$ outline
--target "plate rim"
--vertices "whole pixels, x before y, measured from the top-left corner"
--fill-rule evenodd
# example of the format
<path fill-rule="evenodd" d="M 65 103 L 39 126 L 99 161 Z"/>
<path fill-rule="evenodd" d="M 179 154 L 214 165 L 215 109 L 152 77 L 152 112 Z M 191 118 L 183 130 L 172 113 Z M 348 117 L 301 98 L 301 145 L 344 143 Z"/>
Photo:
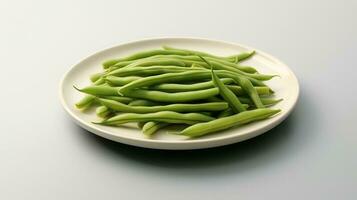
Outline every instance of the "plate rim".
<path fill-rule="evenodd" d="M 288 117 L 295 108 L 300 95 L 300 84 L 295 74 L 288 65 L 287 65 L 282 61 L 267 53 L 259 49 L 251 47 L 247 45 L 239 43 L 207 38 L 197 37 L 173 37 L 167 36 L 169 37 L 155 37 L 133 40 L 126 42 L 122 42 L 115 45 L 95 52 L 78 61 L 67 70 L 62 77 L 59 84 L 59 95 L 62 106 L 65 110 L 72 118 L 73 121 L 81 127 L 94 134 L 116 142 L 141 147 L 154 149 L 179 150 L 199 149 L 210 148 L 232 144 L 256 137 L 264 133 L 277 126 Z M 109 131 L 103 130 L 87 124 L 88 123 L 73 113 L 68 106 L 64 97 L 64 89 L 65 81 L 68 76 L 76 67 L 78 65 L 87 60 L 104 52 L 106 52 L 124 45 L 132 45 L 136 43 L 139 43 L 158 40 L 195 40 L 211 42 L 215 42 L 228 45 L 238 46 L 247 49 L 252 49 L 264 56 L 284 66 L 296 83 L 296 98 L 294 98 L 292 104 L 281 117 L 261 128 L 238 136 L 233 134 L 231 135 L 191 140 L 152 140 L 145 138 L 132 138 L 114 134 Z M 155 144 L 159 146 L 151 146 Z M 193 144 L 198 145 L 193 147 Z M 169 146 L 171 145 L 178 145 L 176 146 Z"/>

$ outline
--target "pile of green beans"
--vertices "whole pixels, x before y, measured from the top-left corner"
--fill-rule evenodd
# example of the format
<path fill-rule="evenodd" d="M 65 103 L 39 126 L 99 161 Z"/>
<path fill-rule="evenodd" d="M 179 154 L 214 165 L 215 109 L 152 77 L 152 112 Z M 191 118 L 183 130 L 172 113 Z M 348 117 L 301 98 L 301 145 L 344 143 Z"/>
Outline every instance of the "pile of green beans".
<path fill-rule="evenodd" d="M 260 74 L 258 70 L 253 67 L 242 64 L 242 62 L 254 56 L 255 51 L 248 52 L 227 56 L 220 56 L 200 51 L 175 48 L 164 45 L 162 48 L 139 52 L 121 58 L 111 59 L 103 62 L 103 70 L 90 76 L 91 85 L 80 88 L 74 85 L 75 89 L 86 95 L 74 105 L 82 111 L 91 107 L 96 107 L 96 115 L 103 120 L 92 123 L 108 126 L 120 126 L 127 123 L 136 123 L 146 137 L 150 137 L 159 130 L 173 124 L 180 124 L 186 127 L 182 130 L 178 130 L 177 134 L 192 137 L 197 137 L 260 120 L 266 119 L 277 114 L 281 110 L 268 108 L 280 102 L 283 99 L 274 99 L 274 90 L 264 83 L 277 75 Z"/>

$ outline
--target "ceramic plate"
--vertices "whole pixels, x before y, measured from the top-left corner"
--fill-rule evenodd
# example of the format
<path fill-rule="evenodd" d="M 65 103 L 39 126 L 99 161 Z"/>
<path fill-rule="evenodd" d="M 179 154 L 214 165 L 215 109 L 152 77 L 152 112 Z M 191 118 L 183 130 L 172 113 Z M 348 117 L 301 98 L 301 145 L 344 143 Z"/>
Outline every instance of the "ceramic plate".
<path fill-rule="evenodd" d="M 293 109 L 297 101 L 299 94 L 299 85 L 296 77 L 289 67 L 276 58 L 264 52 L 257 49 L 234 43 L 206 39 L 190 38 L 157 38 L 131 42 L 119 45 L 96 53 L 86 58 L 75 65 L 64 75 L 60 85 L 60 97 L 63 106 L 71 118 L 79 125 L 85 129 L 95 134 L 108 139 L 122 143 L 137 146 L 156 149 L 197 149 L 221 146 L 238 142 L 249 139 L 268 131 L 283 121 L 290 113 Z M 90 122 L 101 120 L 96 115 L 93 109 L 85 112 L 76 109 L 74 105 L 83 95 L 74 89 L 73 84 L 81 88 L 90 84 L 89 77 L 91 74 L 102 71 L 101 63 L 108 59 L 124 56 L 139 51 L 148 50 L 161 47 L 162 45 L 166 45 L 174 47 L 205 51 L 210 53 L 224 56 L 234 54 L 241 52 L 255 50 L 256 54 L 251 59 L 244 61 L 244 65 L 250 65 L 256 67 L 261 73 L 276 74 L 280 76 L 266 82 L 270 86 L 274 89 L 276 98 L 282 98 L 285 100 L 272 107 L 282 109 L 281 113 L 269 119 L 252 123 L 241 127 L 236 127 L 217 133 L 194 139 L 189 139 L 183 136 L 169 134 L 167 129 L 161 130 L 151 138 L 146 138 L 134 124 L 128 126 L 118 127 L 109 127 L 97 125 Z"/>

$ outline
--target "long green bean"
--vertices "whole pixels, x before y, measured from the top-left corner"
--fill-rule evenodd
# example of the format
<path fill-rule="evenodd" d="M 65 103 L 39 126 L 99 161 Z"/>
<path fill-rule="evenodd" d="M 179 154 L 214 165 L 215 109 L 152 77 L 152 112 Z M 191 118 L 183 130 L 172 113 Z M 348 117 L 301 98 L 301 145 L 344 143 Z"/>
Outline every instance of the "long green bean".
<path fill-rule="evenodd" d="M 120 68 L 110 72 L 107 74 L 105 75 L 110 76 L 122 76 L 120 77 L 127 76 L 147 76 L 160 74 L 171 73 L 182 72 L 196 70 L 201 70 L 197 68 L 185 68 L 174 66 L 149 66 L 147 67 L 138 67 L 124 68 Z"/>
<path fill-rule="evenodd" d="M 214 87 L 214 83 L 210 80 L 210 81 L 203 82 L 191 84 L 183 84 L 167 83 L 151 86 L 150 89 L 168 92 L 176 92 L 189 91 L 206 89 Z M 233 83 L 233 79 L 229 78 L 222 78 L 221 80 L 224 84 L 228 84 Z"/>
<path fill-rule="evenodd" d="M 274 115 L 281 111 L 280 110 L 276 110 L 265 108 L 261 109 L 259 109 L 242 112 L 228 117 L 225 117 L 217 119 L 204 123 L 200 123 L 190 126 L 182 131 L 181 132 L 180 134 L 185 135 L 191 137 L 196 137 L 223 130 L 230 128 L 234 126 L 238 126 L 249 123 L 255 121 L 265 119 Z"/>
<path fill-rule="evenodd" d="M 227 88 L 224 84 L 218 77 L 214 72 L 212 65 L 207 60 L 200 56 L 201 59 L 211 67 L 211 71 L 212 81 L 213 81 L 215 85 L 219 90 L 220 95 L 226 100 L 235 113 L 237 113 L 242 112 L 246 110 L 242 104 L 232 91 Z"/>
<path fill-rule="evenodd" d="M 87 95 L 81 99 L 81 100 L 74 105 L 77 107 L 75 108 L 84 110 L 90 107 L 93 103 L 95 99 L 95 97 L 91 95 Z M 100 85 L 104 83 L 104 79 L 102 78 L 100 78 L 94 82 L 93 85 Z"/>
<path fill-rule="evenodd" d="M 105 69 L 117 63 L 122 61 L 126 61 L 135 60 L 152 56 L 157 55 L 171 55 L 169 54 L 178 55 L 188 55 L 190 54 L 181 51 L 169 50 L 156 49 L 154 50 L 142 51 L 131 55 L 123 58 L 117 59 L 108 60 L 103 63 L 104 70 Z"/>
<path fill-rule="evenodd" d="M 142 99 L 137 99 L 133 101 L 132 101 L 127 105 L 132 106 L 152 106 L 163 105 L 159 103 L 161 102 L 148 101 L 150 100 Z"/>
<path fill-rule="evenodd" d="M 245 91 L 246 90 L 243 90 L 241 86 L 233 85 L 227 85 L 227 86 L 232 92 L 238 96 L 241 96 L 247 94 Z M 258 94 L 261 95 L 270 95 L 273 93 L 271 92 L 269 87 L 261 86 L 256 86 L 254 87 Z"/>
<path fill-rule="evenodd" d="M 234 56 L 230 56 L 226 57 L 217 56 L 200 51 L 199 51 L 184 49 L 175 48 L 164 45 L 163 48 L 166 50 L 173 50 L 184 53 L 188 53 L 190 55 L 197 55 L 202 56 L 211 57 L 219 59 L 228 60 L 226 61 L 234 62 L 235 60 Z"/>
<path fill-rule="evenodd" d="M 136 113 L 150 113 L 164 111 L 185 112 L 190 112 L 211 111 L 220 111 L 225 109 L 229 107 L 228 106 L 227 103 L 223 102 L 199 103 L 201 104 L 171 104 L 167 105 L 147 106 L 130 106 L 116 101 L 105 99 L 98 98 L 98 101 L 105 106 L 113 110 L 121 112 Z"/>
<path fill-rule="evenodd" d="M 263 108 L 265 107 L 261 101 L 257 91 L 253 86 L 251 82 L 247 79 L 243 77 L 240 77 L 238 81 L 243 89 L 250 97 L 254 103 L 257 108 Z"/>
<path fill-rule="evenodd" d="M 75 86 L 73 86 L 75 89 L 81 92 L 92 95 L 97 96 L 118 96 L 118 89 L 120 89 L 116 87 L 104 86 L 88 86 L 81 89 L 80 89 Z"/>
<path fill-rule="evenodd" d="M 210 121 L 215 119 L 215 118 L 205 115 L 197 113 L 189 113 L 185 114 L 169 111 L 160 111 L 162 112 L 150 113 L 142 114 L 132 113 L 120 114 L 108 119 L 101 122 L 92 122 L 96 124 L 107 125 L 118 125 L 131 122 L 144 122 L 153 121 L 170 123 L 177 124 L 195 124 L 201 122 L 205 122 Z"/>
<path fill-rule="evenodd" d="M 114 76 L 107 76 L 104 78 L 107 83 L 109 83 L 109 85 L 116 86 L 122 86 L 139 79 L 143 77 L 135 76 L 120 77 Z"/>
<path fill-rule="evenodd" d="M 140 98 L 154 101 L 163 102 L 187 102 L 204 99 L 217 95 L 220 91 L 216 88 L 212 88 L 208 89 L 193 91 L 181 92 L 173 93 L 169 93 L 158 91 L 139 89 L 122 92 L 119 93 L 119 94 L 134 98 Z"/>

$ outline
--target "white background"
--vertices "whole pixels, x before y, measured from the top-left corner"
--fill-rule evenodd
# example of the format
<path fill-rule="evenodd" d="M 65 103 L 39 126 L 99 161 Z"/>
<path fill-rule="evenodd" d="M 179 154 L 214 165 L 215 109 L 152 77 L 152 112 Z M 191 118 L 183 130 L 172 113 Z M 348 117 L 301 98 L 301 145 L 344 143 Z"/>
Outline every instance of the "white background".
<path fill-rule="evenodd" d="M 1 73 L 0 84 L 1 110 L 0 120 L 0 199 L 188 199 L 357 199 L 357 158 L 356 103 L 357 1 L 276 1 L 138 1 L 0 1 L 0 65 Z M 111 142 L 88 133 L 73 123 L 61 107 L 58 95 L 60 77 L 73 65 L 81 59 L 97 51 L 126 41 L 159 36 L 186 36 L 203 37 L 241 43 L 266 51 L 279 58 L 289 65 L 298 76 L 301 86 L 301 96 L 294 112 L 286 121 L 271 131 L 252 140 L 225 147 L 200 151 L 176 152 L 141 149 Z"/>

